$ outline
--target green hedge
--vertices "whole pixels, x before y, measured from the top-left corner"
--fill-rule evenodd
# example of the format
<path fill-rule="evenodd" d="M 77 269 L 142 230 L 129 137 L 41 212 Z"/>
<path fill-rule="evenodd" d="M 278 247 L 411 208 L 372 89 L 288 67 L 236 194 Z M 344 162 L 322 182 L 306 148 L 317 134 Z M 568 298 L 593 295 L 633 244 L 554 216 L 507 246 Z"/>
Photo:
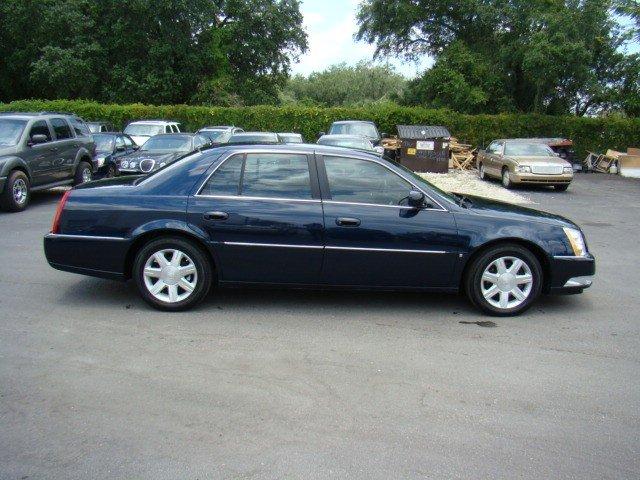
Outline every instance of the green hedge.
<path fill-rule="evenodd" d="M 402 107 L 390 105 L 383 105 L 359 108 L 335 108 L 255 106 L 234 108 L 191 106 L 184 105 L 156 106 L 139 104 L 125 105 L 109 105 L 86 101 L 53 101 L 25 100 L 0 105 L 0 111 L 28 111 L 47 110 L 73 112 L 87 120 L 106 120 L 121 128 L 130 121 L 139 119 L 164 118 L 182 122 L 188 130 L 193 131 L 205 125 L 222 124 L 233 124 L 249 130 L 281 131 L 298 131 L 309 141 L 314 141 L 318 132 L 325 131 L 334 120 L 359 119 L 374 121 L 382 132 L 396 133 L 395 125 L 402 124 L 444 125 L 462 142 L 482 146 L 496 138 L 527 137 L 564 137 L 573 139 L 579 156 L 584 156 L 587 151 L 603 152 L 607 149 L 625 150 L 629 146 L 640 146 L 640 118 L 627 119 L 618 117 L 590 118 L 567 116 L 549 116 L 526 114 L 466 115 L 444 110 L 433 110 L 416 107 Z"/>

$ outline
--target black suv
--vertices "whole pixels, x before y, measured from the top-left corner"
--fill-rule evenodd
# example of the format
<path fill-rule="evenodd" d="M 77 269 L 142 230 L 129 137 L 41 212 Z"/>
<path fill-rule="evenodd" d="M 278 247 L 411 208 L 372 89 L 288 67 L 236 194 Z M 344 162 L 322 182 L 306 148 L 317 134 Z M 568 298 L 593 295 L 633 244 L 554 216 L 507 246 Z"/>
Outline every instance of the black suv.
<path fill-rule="evenodd" d="M 10 211 L 21 211 L 28 205 L 31 191 L 40 190 L 67 185 L 75 185 L 91 180 L 93 171 L 92 158 L 95 152 L 95 142 L 85 122 L 75 115 L 51 112 L 27 113 L 0 113 L 0 208 Z"/>

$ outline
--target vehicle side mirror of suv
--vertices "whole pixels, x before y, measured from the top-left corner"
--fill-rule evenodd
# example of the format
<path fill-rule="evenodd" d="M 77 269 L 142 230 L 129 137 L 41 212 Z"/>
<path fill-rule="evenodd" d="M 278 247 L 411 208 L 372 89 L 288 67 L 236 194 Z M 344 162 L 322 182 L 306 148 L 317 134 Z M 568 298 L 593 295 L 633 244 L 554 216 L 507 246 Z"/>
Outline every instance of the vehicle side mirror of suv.
<path fill-rule="evenodd" d="M 424 193 L 421 192 L 416 190 L 411 190 L 408 196 L 408 199 L 410 206 L 417 208 L 423 207 L 425 203 L 425 197 Z"/>
<path fill-rule="evenodd" d="M 116 147 L 116 151 L 119 152 L 125 151 L 126 147 L 123 145 L 119 145 L 117 146 Z"/>
<path fill-rule="evenodd" d="M 43 134 L 36 134 L 31 136 L 30 140 L 29 145 L 34 145 L 39 144 L 46 143 L 48 140 L 47 136 Z"/>

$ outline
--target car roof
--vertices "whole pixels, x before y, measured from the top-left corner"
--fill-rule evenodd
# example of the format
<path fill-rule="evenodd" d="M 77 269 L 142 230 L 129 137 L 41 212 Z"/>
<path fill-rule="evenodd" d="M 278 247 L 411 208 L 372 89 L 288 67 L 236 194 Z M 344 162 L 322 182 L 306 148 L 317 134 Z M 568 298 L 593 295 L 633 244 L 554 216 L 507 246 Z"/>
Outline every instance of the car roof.
<path fill-rule="evenodd" d="M 176 124 L 179 122 L 164 120 L 140 120 L 136 121 L 132 121 L 127 125 L 139 124 L 160 125 L 172 124 Z"/>
<path fill-rule="evenodd" d="M 206 126 L 201 128 L 200 130 L 226 130 L 231 129 L 236 127 L 232 126 L 224 126 L 220 125 L 222 126 Z"/>
<path fill-rule="evenodd" d="M 347 140 L 354 140 L 365 141 L 370 143 L 370 140 L 366 137 L 361 135 L 341 134 L 328 134 L 321 136 L 318 140 L 324 139 Z"/>
<path fill-rule="evenodd" d="M 27 120 L 34 118 L 47 117 L 69 117 L 77 119 L 81 119 L 78 115 L 71 113 L 42 111 L 44 112 L 0 112 L 0 117 L 5 118 L 13 118 Z"/>
<path fill-rule="evenodd" d="M 299 136 L 303 136 L 299 133 L 293 132 L 279 132 L 278 135 L 286 135 Z"/>
<path fill-rule="evenodd" d="M 358 123 L 365 123 L 374 125 L 376 124 L 372 121 L 362 120 L 343 120 L 341 121 L 336 121 L 332 123 L 335 124 L 339 124 Z"/>
<path fill-rule="evenodd" d="M 171 137 L 178 138 L 182 138 L 187 137 L 192 138 L 196 136 L 198 134 L 194 133 L 182 132 L 179 132 L 175 133 L 163 133 L 152 136 L 151 138 L 161 137 L 165 137 L 167 138 Z"/>
<path fill-rule="evenodd" d="M 277 138 L 277 134 L 272 132 L 239 132 L 232 135 L 232 138 L 241 138 L 251 136 L 260 136 Z"/>
<path fill-rule="evenodd" d="M 216 152 L 217 155 L 225 153 L 229 151 L 248 151 L 246 152 L 256 151 L 260 152 L 266 150 L 276 152 L 285 152 L 292 153 L 311 154 L 315 153 L 328 155 L 339 156 L 347 155 L 354 158 L 360 158 L 380 160 L 380 156 L 365 150 L 358 150 L 342 147 L 306 143 L 288 144 L 259 144 L 226 144 L 206 150 L 208 152 Z"/>

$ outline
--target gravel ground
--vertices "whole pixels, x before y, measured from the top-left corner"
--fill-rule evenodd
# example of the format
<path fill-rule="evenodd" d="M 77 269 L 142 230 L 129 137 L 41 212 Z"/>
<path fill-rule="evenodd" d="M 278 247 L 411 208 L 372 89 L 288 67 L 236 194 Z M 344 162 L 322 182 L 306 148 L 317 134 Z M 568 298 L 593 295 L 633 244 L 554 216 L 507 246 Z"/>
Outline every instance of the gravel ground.
<path fill-rule="evenodd" d="M 447 174 L 429 173 L 418 174 L 444 191 L 483 197 L 506 202 L 522 204 L 530 204 L 534 203 L 531 199 L 523 195 L 507 189 L 503 188 L 499 182 L 491 181 L 484 181 L 479 178 L 477 172 L 475 171 L 451 171 Z"/>

